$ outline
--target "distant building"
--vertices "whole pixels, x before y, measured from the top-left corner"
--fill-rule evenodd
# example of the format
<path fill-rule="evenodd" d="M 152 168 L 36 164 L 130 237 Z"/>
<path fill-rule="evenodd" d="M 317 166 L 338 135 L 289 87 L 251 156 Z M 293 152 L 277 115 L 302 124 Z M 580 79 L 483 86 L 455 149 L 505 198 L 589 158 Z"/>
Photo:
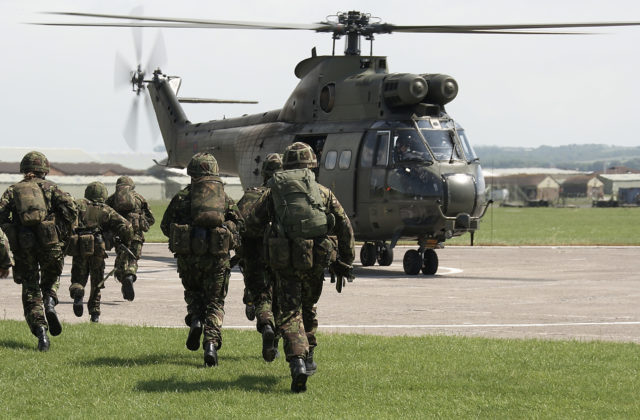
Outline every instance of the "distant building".
<path fill-rule="evenodd" d="M 604 185 L 602 181 L 598 179 L 596 174 L 590 174 L 588 175 L 578 175 L 565 179 L 561 184 L 561 196 L 567 198 L 589 197 L 592 199 L 601 199 L 604 193 L 603 188 Z"/>
<path fill-rule="evenodd" d="M 497 190 L 506 189 L 511 200 L 527 202 L 528 201 L 546 201 L 550 202 L 555 201 L 559 198 L 560 190 L 560 185 L 553 177 L 544 174 L 530 175 L 525 175 L 519 174 L 517 175 L 511 175 L 491 177 L 485 176 L 485 182 L 492 190 Z"/>
<path fill-rule="evenodd" d="M 619 191 L 622 189 L 635 189 L 640 188 L 640 174 L 636 173 L 627 173 L 623 174 L 602 174 L 598 175 L 598 179 L 602 181 L 603 185 L 604 194 L 610 196 L 615 199 L 619 199 Z M 625 197 L 630 193 L 625 192 Z"/>

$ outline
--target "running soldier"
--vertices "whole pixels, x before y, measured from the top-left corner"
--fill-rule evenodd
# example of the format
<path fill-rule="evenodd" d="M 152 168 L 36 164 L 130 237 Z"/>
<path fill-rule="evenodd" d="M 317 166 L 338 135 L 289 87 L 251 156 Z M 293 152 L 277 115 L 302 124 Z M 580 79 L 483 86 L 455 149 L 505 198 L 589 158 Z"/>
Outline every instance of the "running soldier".
<path fill-rule="evenodd" d="M 0 199 L 0 223 L 8 238 L 15 261 L 13 272 L 15 282 L 22 285 L 22 299 L 25 318 L 33 335 L 38 338 L 38 350 L 47 351 L 50 345 L 47 330 L 54 336 L 61 334 L 62 326 L 54 309 L 58 302 L 57 292 L 64 262 L 63 245 L 72 232 L 77 216 L 77 210 L 73 199 L 69 194 L 64 192 L 54 183 L 44 179 L 50 169 L 48 159 L 41 153 L 34 151 L 25 154 L 20 164 L 20 170 L 24 175 L 24 179 L 8 188 Z"/>
<path fill-rule="evenodd" d="M 239 264 L 242 270 L 245 285 L 243 301 L 246 306 L 245 313 L 250 321 L 257 317 L 256 324 L 258 332 L 262 334 L 263 342 L 262 354 L 265 361 L 272 362 L 277 356 L 278 341 L 275 335 L 275 326 L 272 305 L 273 288 L 274 276 L 265 259 L 263 247 L 265 226 L 262 232 L 255 232 L 256 236 L 245 230 L 241 232 L 242 246 L 239 253 L 241 256 Z M 267 183 L 274 173 L 282 169 L 282 155 L 275 153 L 270 153 L 263 163 L 261 172 L 263 177 L 263 186 L 248 188 L 238 203 L 238 207 L 244 218 L 248 217 L 253 206 L 267 189 Z"/>
<path fill-rule="evenodd" d="M 274 296 L 278 306 L 275 317 L 277 330 L 284 340 L 284 348 L 292 376 L 291 390 L 296 393 L 306 391 L 307 377 L 315 373 L 317 366 L 314 360 L 314 350 L 317 345 L 316 333 L 318 325 L 315 306 L 321 295 L 325 269 L 331 265 L 331 269 L 340 277 L 353 278 L 354 238 L 350 222 L 338 200 L 330 190 L 316 182 L 312 168 L 317 167 L 317 159 L 311 147 L 305 143 L 297 142 L 286 148 L 283 158 L 283 171 L 275 173 L 267 185 L 269 189 L 256 203 L 247 222 L 247 229 L 258 233 L 270 222 L 268 242 L 269 263 L 275 274 Z M 337 236 L 337 259 L 335 242 L 328 235 Z"/>
<path fill-rule="evenodd" d="M 91 322 L 99 322 L 100 310 L 101 291 L 104 287 L 105 260 L 107 257 L 104 238 L 105 233 L 110 233 L 126 246 L 133 235 L 131 224 L 113 209 L 104 203 L 108 195 L 106 186 L 100 182 L 92 182 L 85 189 L 84 198 L 77 201 L 78 213 L 78 226 L 67 248 L 67 254 L 73 256 L 71 275 L 70 296 L 74 300 L 73 305 L 74 314 L 78 317 L 83 316 L 83 299 L 89 275 L 91 280 L 90 294 L 87 306 Z"/>
<path fill-rule="evenodd" d="M 131 223 L 134 233 L 129 247 L 120 246 L 116 249 L 115 272 L 116 279 L 122 284 L 121 289 L 124 299 L 133 301 L 135 296 L 133 285 L 137 278 L 138 263 L 137 262 L 141 255 L 143 245 L 145 240 L 144 235 L 155 222 L 154 218 L 144 197 L 135 191 L 135 184 L 129 176 L 120 176 L 116 183 L 116 192 L 107 198 L 106 203 Z"/>
<path fill-rule="evenodd" d="M 204 336 L 202 340 L 204 352 L 204 363 L 206 367 L 216 366 L 218 362 L 217 352 L 222 344 L 221 330 L 224 316 L 224 302 L 228 289 L 230 274 L 230 264 L 229 251 L 236 246 L 238 229 L 242 228 L 243 220 L 237 207 L 231 198 L 226 195 L 219 174 L 218 164 L 214 156 L 208 153 L 196 153 L 187 165 L 187 172 L 191 177 L 191 184 L 175 195 L 166 210 L 161 223 L 161 230 L 169 239 L 169 247 L 177 259 L 177 267 L 184 289 L 184 298 L 188 308 L 185 322 L 190 329 L 185 346 L 192 351 L 198 350 L 204 328 Z"/>

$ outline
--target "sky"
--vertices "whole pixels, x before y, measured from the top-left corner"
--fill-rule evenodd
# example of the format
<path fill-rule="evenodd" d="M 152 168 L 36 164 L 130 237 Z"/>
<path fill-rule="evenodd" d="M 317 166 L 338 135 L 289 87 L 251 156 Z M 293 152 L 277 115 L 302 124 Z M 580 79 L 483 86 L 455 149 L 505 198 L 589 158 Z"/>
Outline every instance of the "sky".
<path fill-rule="evenodd" d="M 80 28 L 33 26 L 23 22 L 72 21 L 76 19 L 40 14 L 45 11 L 127 14 L 141 6 L 145 15 L 175 17 L 268 22 L 315 23 L 339 11 L 358 10 L 397 25 L 426 24 L 486 24 L 618 21 L 640 21 L 640 2 L 633 0 L 545 0 L 527 1 L 507 0 L 389 1 L 310 1 L 244 0 L 229 2 L 183 0 L 179 1 L 24 1 L 0 0 L 0 60 L 2 146 L 80 148 L 90 152 L 125 152 L 130 150 L 122 136 L 134 93 L 114 89 L 114 64 L 117 51 L 132 64 L 136 63 L 131 30 L 127 28 Z M 507 147 L 530 147 L 596 143 L 623 146 L 640 146 L 640 105 L 640 69 L 639 62 L 640 28 L 597 28 L 598 35 L 576 36 L 526 35 L 397 34 L 377 35 L 373 54 L 387 56 L 390 73 L 443 73 L 453 76 L 459 84 L 459 95 L 446 109 L 465 129 L 473 145 L 495 145 Z M 185 110 L 192 123 L 280 109 L 298 82 L 293 72 L 296 64 L 309 56 L 314 45 L 320 55 L 331 55 L 331 35 L 305 31 L 198 29 L 162 29 L 168 61 L 162 69 L 165 74 L 182 76 L 181 96 L 257 100 L 258 105 L 184 104 Z M 139 151 L 150 151 L 162 141 L 152 141 L 146 118 L 140 113 Z M 147 60 L 159 29 L 143 29 L 143 63 Z M 343 40 L 336 42 L 336 52 L 343 52 Z"/>

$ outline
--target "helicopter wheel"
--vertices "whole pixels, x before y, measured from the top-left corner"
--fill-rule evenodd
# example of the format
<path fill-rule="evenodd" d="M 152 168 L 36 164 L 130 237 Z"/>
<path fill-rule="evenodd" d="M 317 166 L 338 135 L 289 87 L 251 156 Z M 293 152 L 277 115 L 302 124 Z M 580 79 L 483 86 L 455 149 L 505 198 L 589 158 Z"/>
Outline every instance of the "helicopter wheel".
<path fill-rule="evenodd" d="M 393 248 L 389 244 L 385 243 L 381 243 L 379 251 L 377 257 L 378 264 L 381 266 L 390 266 L 393 261 Z"/>
<path fill-rule="evenodd" d="M 438 257 L 434 249 L 426 249 L 424 253 L 422 270 L 423 274 L 428 275 L 434 275 L 437 271 L 439 263 Z"/>
<path fill-rule="evenodd" d="M 413 250 L 408 250 L 405 254 L 403 258 L 403 264 L 404 272 L 409 275 L 417 275 L 420 271 L 423 265 L 423 261 L 419 251 L 411 249 Z"/>
<path fill-rule="evenodd" d="M 377 252 L 375 244 L 370 242 L 365 242 L 362 247 L 360 253 L 360 258 L 362 266 L 373 266 L 376 261 L 376 256 Z"/>

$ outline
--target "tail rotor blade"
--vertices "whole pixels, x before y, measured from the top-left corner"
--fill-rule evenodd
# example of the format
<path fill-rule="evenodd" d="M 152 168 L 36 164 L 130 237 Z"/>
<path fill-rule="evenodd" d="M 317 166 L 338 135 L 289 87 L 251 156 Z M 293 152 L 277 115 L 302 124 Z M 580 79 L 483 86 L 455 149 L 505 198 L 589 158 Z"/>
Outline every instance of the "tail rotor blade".
<path fill-rule="evenodd" d="M 160 131 L 155 112 L 151 99 L 148 92 L 144 94 L 145 101 L 144 104 L 144 110 L 146 114 L 148 120 L 150 131 L 151 140 L 153 145 L 157 144 L 160 137 Z"/>
<path fill-rule="evenodd" d="M 135 97 L 130 109 L 126 124 L 123 132 L 123 136 L 126 142 L 132 150 L 136 151 L 138 144 L 138 112 L 139 102 L 138 97 Z"/>
<path fill-rule="evenodd" d="M 165 44 L 163 36 L 161 31 L 158 31 L 154 46 L 148 60 L 146 70 L 151 71 L 155 70 L 156 68 L 163 67 L 167 62 L 167 56 Z"/>
<path fill-rule="evenodd" d="M 134 67 L 129 64 L 126 60 L 121 54 L 117 52 L 115 57 L 114 76 L 114 88 L 119 89 L 127 87 L 130 87 L 131 81 L 131 71 Z"/>

